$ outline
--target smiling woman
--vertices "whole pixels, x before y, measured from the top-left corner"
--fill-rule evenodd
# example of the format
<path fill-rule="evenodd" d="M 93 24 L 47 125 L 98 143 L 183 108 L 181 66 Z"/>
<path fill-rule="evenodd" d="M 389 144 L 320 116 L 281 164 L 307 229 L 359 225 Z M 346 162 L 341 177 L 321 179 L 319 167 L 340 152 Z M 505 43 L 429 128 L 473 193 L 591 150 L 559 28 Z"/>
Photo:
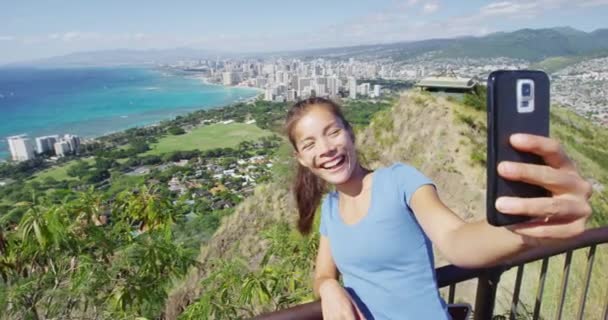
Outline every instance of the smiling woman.
<path fill-rule="evenodd" d="M 581 233 L 590 214 L 589 200 L 591 187 L 577 172 L 571 170 L 572 164 L 556 141 L 539 136 L 513 135 L 510 143 L 518 150 L 535 153 L 546 159 L 560 159 L 561 166 L 543 166 L 540 171 L 522 163 L 500 163 L 498 173 L 506 179 L 528 181 L 552 191 L 558 183 L 561 191 L 548 198 L 499 198 L 496 204 L 504 205 L 508 202 L 513 209 L 508 214 L 520 215 L 525 214 L 535 217 L 532 221 L 504 228 L 491 226 L 485 221 L 465 222 L 442 203 L 432 181 L 412 166 L 400 162 L 374 171 L 360 166 L 354 144 L 354 132 L 335 102 L 321 98 L 313 98 L 297 102 L 288 112 L 285 127 L 299 165 L 293 189 L 300 215 L 298 227 L 301 232 L 309 234 L 316 209 L 321 206 L 320 229 L 320 241 L 315 266 L 314 293 L 321 298 L 323 319 L 449 319 L 446 305 L 438 293 L 434 270 L 433 243 L 452 264 L 467 268 L 489 267 L 529 248 L 543 244 L 547 241 L 571 237 Z M 556 213 L 555 220 L 547 224 L 545 217 L 555 213 L 555 202 L 560 209 L 567 208 L 567 214 Z M 336 187 L 321 200 L 329 185 Z M 343 286 L 338 281 L 341 274 Z"/>

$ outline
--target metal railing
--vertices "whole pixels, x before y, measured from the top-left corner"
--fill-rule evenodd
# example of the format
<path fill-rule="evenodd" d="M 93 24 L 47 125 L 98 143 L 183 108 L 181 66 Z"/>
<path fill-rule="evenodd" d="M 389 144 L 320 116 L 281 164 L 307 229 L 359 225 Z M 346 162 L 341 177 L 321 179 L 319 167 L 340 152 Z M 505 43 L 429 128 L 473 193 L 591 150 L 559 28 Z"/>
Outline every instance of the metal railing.
<path fill-rule="evenodd" d="M 554 256 L 566 253 L 561 283 L 556 320 L 562 319 L 563 307 L 566 296 L 573 251 L 584 248 L 589 248 L 587 255 L 587 261 L 584 278 L 584 288 L 580 297 L 580 303 L 576 319 L 583 319 L 584 310 L 597 246 L 608 242 L 608 227 L 602 227 L 587 230 L 581 235 L 558 244 L 531 249 L 504 262 L 492 268 L 476 269 L 464 269 L 451 265 L 441 267 L 436 269 L 438 288 L 448 287 L 448 304 L 454 303 L 456 288 L 457 284 L 464 281 L 478 278 L 476 297 L 474 305 L 474 320 L 481 320 L 492 319 L 498 285 L 502 273 L 516 266 L 517 271 L 510 314 L 510 319 L 515 319 L 519 301 L 519 297 L 525 264 L 542 259 L 539 281 L 533 315 L 533 319 L 539 319 L 543 294 L 549 259 Z M 317 301 L 299 305 L 286 309 L 264 314 L 256 317 L 257 320 L 318 320 L 322 319 L 321 302 Z M 604 319 L 608 319 L 608 298 L 603 313 Z"/>

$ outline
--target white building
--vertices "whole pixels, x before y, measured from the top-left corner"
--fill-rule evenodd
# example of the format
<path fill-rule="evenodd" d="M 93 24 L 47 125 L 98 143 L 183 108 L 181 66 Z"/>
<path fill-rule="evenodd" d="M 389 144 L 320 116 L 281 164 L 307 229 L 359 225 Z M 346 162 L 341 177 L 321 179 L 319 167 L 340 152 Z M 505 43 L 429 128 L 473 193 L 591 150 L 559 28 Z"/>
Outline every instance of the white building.
<path fill-rule="evenodd" d="M 13 161 L 26 161 L 35 158 L 35 151 L 34 146 L 31 140 L 25 135 L 18 135 L 16 136 L 12 136 L 7 138 L 9 146 Z"/>
<path fill-rule="evenodd" d="M 289 89 L 287 93 L 287 101 L 295 101 L 297 97 L 297 94 L 295 89 Z"/>
<path fill-rule="evenodd" d="M 374 97 L 378 97 L 380 96 L 381 86 L 377 84 L 375 86 L 374 84 L 373 91 L 373 95 Z"/>
<path fill-rule="evenodd" d="M 336 77 L 331 77 L 327 78 L 327 86 L 328 94 L 331 96 L 336 96 L 338 95 L 339 87 L 339 79 Z"/>
<path fill-rule="evenodd" d="M 259 88 L 261 88 L 265 87 L 267 83 L 267 79 L 265 78 L 259 77 L 255 79 L 255 86 Z"/>
<path fill-rule="evenodd" d="M 75 135 L 66 134 L 63 139 L 63 140 L 67 142 L 70 148 L 70 152 L 74 154 L 79 153 L 80 149 L 80 146 L 81 142 L 79 137 Z"/>
<path fill-rule="evenodd" d="M 57 135 L 52 135 L 50 136 L 46 136 L 38 137 L 35 139 L 36 143 L 36 151 L 40 154 L 47 152 L 54 152 L 54 144 L 59 140 L 59 136 Z"/>
<path fill-rule="evenodd" d="M 273 99 L 273 92 L 272 88 L 268 87 L 270 88 L 266 88 L 264 98 L 265 101 L 272 101 Z"/>
<path fill-rule="evenodd" d="M 348 79 L 349 91 L 349 98 L 354 99 L 356 99 L 357 89 L 356 78 L 352 77 L 349 77 Z"/>
<path fill-rule="evenodd" d="M 368 96 L 369 94 L 370 88 L 370 84 L 368 83 L 361 83 L 357 88 L 357 93 L 358 93 L 364 96 Z"/>
<path fill-rule="evenodd" d="M 54 145 L 54 148 L 56 156 L 61 157 L 62 157 L 70 153 L 71 152 L 70 147 L 70 146 L 67 141 L 63 140 L 58 142 L 57 141 Z"/>
<path fill-rule="evenodd" d="M 298 79 L 298 86 L 297 88 L 298 92 L 298 96 L 303 96 L 305 91 L 305 88 L 311 86 L 311 80 L 310 78 L 306 78 L 302 77 Z"/>
<path fill-rule="evenodd" d="M 238 83 L 239 79 L 238 78 L 238 74 L 234 72 L 223 72 L 223 84 L 227 86 L 233 85 L 237 83 Z"/>

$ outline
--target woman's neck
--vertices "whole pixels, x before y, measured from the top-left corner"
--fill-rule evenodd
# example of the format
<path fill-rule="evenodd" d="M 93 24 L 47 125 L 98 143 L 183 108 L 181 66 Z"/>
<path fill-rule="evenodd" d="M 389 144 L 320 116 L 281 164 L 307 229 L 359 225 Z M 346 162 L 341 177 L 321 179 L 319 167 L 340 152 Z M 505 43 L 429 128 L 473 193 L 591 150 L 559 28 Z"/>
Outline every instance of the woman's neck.
<path fill-rule="evenodd" d="M 371 171 L 362 167 L 359 163 L 357 165 L 350 178 L 345 182 L 339 185 L 336 185 L 336 190 L 341 193 L 345 196 L 351 197 L 355 197 L 361 193 L 364 187 L 364 179 L 367 174 Z"/>

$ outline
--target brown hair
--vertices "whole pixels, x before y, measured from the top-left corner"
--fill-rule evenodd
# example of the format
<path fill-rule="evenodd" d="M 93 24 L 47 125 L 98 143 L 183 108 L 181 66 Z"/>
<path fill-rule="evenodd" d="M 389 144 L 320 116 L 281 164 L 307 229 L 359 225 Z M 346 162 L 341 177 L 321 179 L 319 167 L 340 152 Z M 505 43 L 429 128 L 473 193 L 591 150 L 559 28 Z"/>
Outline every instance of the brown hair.
<path fill-rule="evenodd" d="M 298 163 L 297 173 L 294 179 L 292 189 L 297 205 L 299 213 L 298 229 L 303 234 L 310 234 L 315 212 L 321 201 L 322 196 L 326 191 L 326 185 L 324 181 L 312 173 L 309 169 Z M 351 125 L 346 121 L 339 105 L 331 100 L 319 97 L 312 97 L 298 102 L 293 105 L 288 112 L 285 123 L 285 131 L 294 149 L 298 151 L 296 143 L 293 136 L 293 129 L 298 121 L 312 106 L 316 106 L 325 108 L 341 121 L 345 128 L 354 140 L 354 135 Z"/>

